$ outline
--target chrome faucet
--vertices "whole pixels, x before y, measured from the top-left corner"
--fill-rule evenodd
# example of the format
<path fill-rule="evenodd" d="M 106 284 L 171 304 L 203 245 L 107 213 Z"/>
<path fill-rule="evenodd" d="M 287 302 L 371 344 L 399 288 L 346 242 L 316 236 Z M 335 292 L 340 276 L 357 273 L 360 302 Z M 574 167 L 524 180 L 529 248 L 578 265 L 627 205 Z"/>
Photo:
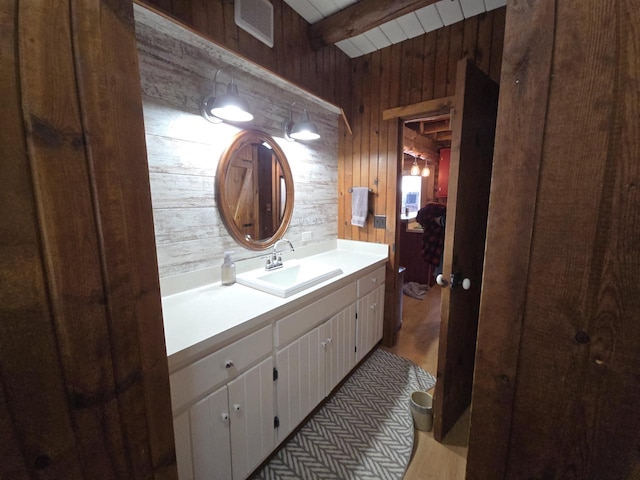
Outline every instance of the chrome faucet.
<path fill-rule="evenodd" d="M 287 243 L 289 245 L 290 251 L 294 251 L 294 248 L 291 242 L 287 239 L 281 239 L 276 241 L 273 247 L 272 252 L 267 258 L 265 268 L 268 271 L 283 267 L 282 255 L 278 253 L 277 249 L 280 243 L 283 242 Z"/>

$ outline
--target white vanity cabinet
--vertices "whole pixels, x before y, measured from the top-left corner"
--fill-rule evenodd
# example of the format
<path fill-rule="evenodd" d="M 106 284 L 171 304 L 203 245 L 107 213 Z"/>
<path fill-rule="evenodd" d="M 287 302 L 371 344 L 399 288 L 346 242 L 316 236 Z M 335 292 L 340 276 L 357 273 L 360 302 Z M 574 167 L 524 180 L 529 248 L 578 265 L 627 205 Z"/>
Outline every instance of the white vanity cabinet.
<path fill-rule="evenodd" d="M 383 332 L 384 306 L 384 299 L 385 289 L 384 285 L 385 275 L 385 268 L 381 267 L 373 272 L 361 278 L 357 282 L 357 339 L 356 362 L 360 361 L 377 343 L 382 338 Z"/>
<path fill-rule="evenodd" d="M 174 416 L 174 424 L 179 480 L 204 480 L 213 478 L 223 480 L 244 480 L 271 452 L 275 446 L 276 432 L 274 424 L 275 412 L 274 396 L 272 327 L 269 325 L 206 357 L 170 375 L 171 389 L 174 413 L 188 404 L 187 409 Z M 212 388 L 216 390 L 200 399 L 200 393 L 208 391 Z M 268 357 L 252 367 L 246 367 L 266 356 Z"/>
<path fill-rule="evenodd" d="M 356 285 L 353 283 L 303 308 L 276 322 L 276 363 L 278 378 L 276 385 L 277 397 L 277 414 L 279 419 L 278 442 L 284 440 L 289 434 L 335 387 L 355 365 L 355 315 Z"/>
<path fill-rule="evenodd" d="M 385 267 L 387 247 L 343 241 L 344 249 L 328 255 L 324 263 L 342 265 L 344 276 L 299 296 L 281 300 L 258 294 L 254 303 L 246 298 L 253 293 L 244 286 L 198 289 L 163 301 L 168 350 L 170 357 L 170 382 L 179 480 L 245 480 L 306 417 L 325 399 L 382 337 Z M 216 322 L 225 321 L 225 329 L 214 323 L 210 314 L 217 312 Z"/>

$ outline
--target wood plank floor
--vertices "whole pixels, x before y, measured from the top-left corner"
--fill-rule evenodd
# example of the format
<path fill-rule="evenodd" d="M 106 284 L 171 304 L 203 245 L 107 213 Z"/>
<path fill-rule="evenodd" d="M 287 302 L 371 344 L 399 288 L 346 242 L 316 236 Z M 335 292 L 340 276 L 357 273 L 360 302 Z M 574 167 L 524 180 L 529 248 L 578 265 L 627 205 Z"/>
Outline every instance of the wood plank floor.
<path fill-rule="evenodd" d="M 408 359 L 436 376 L 440 319 L 440 288 L 434 286 L 429 291 L 423 301 L 403 296 L 403 322 L 396 346 L 385 349 Z M 469 423 L 469 411 L 467 411 L 441 443 L 434 441 L 432 432 L 416 431 L 413 455 L 404 480 L 461 480 L 465 478 Z"/>

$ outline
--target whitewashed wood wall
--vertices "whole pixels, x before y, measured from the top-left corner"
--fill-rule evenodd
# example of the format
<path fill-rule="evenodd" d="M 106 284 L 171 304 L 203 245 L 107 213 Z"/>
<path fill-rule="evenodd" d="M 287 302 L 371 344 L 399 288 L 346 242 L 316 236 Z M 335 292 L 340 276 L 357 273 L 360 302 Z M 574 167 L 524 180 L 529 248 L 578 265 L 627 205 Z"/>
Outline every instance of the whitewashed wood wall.
<path fill-rule="evenodd" d="M 245 249 L 235 242 L 222 223 L 215 202 L 215 171 L 221 154 L 239 129 L 227 124 L 212 124 L 200 116 L 199 105 L 201 98 L 213 89 L 213 76 L 218 68 L 232 66 L 218 75 L 218 92 L 222 92 L 232 73 L 242 95 L 251 103 L 255 119 L 245 128 L 259 129 L 271 134 L 284 150 L 292 170 L 295 194 L 293 218 L 286 235 L 296 247 L 337 238 L 338 220 L 338 115 L 335 108 L 326 108 L 322 102 L 251 64 L 191 32 L 137 5 L 135 9 L 148 157 L 160 278 L 221 265 L 224 250 L 233 250 L 235 260 L 257 256 L 256 252 Z M 294 111 L 294 120 L 300 117 L 299 105 L 305 105 L 323 137 L 317 142 L 292 143 L 282 139 L 281 123 L 288 117 L 290 104 L 298 102 Z M 302 232 L 311 232 L 312 240 L 303 244 Z"/>

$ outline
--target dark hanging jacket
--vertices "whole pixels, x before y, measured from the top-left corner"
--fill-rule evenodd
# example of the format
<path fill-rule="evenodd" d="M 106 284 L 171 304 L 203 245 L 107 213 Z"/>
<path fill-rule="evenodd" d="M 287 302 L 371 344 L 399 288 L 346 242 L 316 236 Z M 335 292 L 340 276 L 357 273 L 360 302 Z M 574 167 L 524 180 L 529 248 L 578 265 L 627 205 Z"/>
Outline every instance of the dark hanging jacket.
<path fill-rule="evenodd" d="M 439 203 L 428 203 L 423 208 L 418 211 L 416 219 L 419 224 L 423 227 L 424 231 L 423 235 L 422 252 L 425 261 L 435 266 L 439 266 L 444 246 L 444 216 L 446 213 L 446 206 Z"/>

